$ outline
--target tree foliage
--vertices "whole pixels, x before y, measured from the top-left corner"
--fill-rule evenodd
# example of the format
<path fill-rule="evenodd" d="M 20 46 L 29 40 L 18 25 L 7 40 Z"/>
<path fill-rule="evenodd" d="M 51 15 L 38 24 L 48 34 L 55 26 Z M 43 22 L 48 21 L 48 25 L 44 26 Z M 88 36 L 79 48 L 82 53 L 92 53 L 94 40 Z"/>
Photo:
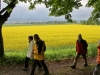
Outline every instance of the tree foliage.
<path fill-rule="evenodd" d="M 29 3 L 30 4 L 29 8 L 30 10 L 35 9 L 35 5 L 37 4 L 41 4 L 42 2 L 48 9 L 49 7 L 50 14 L 49 12 L 49 16 L 56 16 L 56 17 L 60 16 L 65 15 L 65 19 L 69 21 L 72 21 L 71 17 L 72 17 L 70 13 L 74 10 L 72 9 L 77 9 L 82 6 L 81 1 L 82 0 L 18 0 L 20 1 L 16 0 L 15 4 L 16 3 L 22 2 L 26 3 Z M 8 4 L 12 3 L 10 2 L 14 0 L 4 0 L 2 1 Z M 7 9 L 10 11 L 11 9 L 12 8 Z"/>
<path fill-rule="evenodd" d="M 89 20 L 94 21 L 98 21 L 98 20 L 100 17 L 100 0 L 89 0 L 86 6 L 89 7 L 93 7 L 94 8 L 89 19 Z"/>
<path fill-rule="evenodd" d="M 43 3 L 47 8 L 49 8 L 50 11 L 49 16 L 56 16 L 56 17 L 65 15 L 65 19 L 69 21 L 72 21 L 71 17 L 72 17 L 70 13 L 74 10 L 72 9 L 80 9 L 78 8 L 82 6 L 81 1 L 83 0 L 16 0 L 15 4 L 16 2 L 16 4 L 20 2 L 29 3 L 30 4 L 29 8 L 30 10 L 35 9 L 35 5 Z M 98 21 L 98 20 L 100 17 L 100 0 L 88 0 L 88 3 L 85 5 L 88 7 L 93 7 L 94 9 L 92 12 L 90 17 L 89 20 L 94 21 L 94 20 L 97 21 Z M 2 1 L 8 4 L 9 4 L 14 0 L 4 0 Z M 9 11 L 11 11 L 11 8 L 6 9 Z"/>

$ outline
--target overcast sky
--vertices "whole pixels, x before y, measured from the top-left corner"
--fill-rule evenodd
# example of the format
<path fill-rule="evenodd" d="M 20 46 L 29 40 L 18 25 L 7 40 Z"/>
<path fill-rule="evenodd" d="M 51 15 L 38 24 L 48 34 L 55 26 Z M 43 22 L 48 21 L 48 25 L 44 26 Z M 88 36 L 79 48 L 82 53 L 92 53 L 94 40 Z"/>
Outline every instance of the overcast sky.
<path fill-rule="evenodd" d="M 12 13 L 9 19 L 10 20 L 33 20 L 42 21 L 57 20 L 65 20 L 64 16 L 59 17 L 47 16 L 49 15 L 49 11 L 43 4 L 39 5 L 36 6 L 36 9 L 32 10 L 28 10 L 28 8 L 29 4 L 22 3 L 20 2 L 21 3 L 17 4 Z M 85 7 L 85 3 L 86 4 L 88 0 L 82 0 L 82 2 L 83 6 L 78 9 L 73 9 L 75 10 L 71 13 L 72 15 L 72 19 L 77 20 L 84 20 L 88 19 L 91 14 L 92 8 L 89 8 Z M 1 8 L 5 7 L 7 5 L 2 2 L 1 4 Z"/>

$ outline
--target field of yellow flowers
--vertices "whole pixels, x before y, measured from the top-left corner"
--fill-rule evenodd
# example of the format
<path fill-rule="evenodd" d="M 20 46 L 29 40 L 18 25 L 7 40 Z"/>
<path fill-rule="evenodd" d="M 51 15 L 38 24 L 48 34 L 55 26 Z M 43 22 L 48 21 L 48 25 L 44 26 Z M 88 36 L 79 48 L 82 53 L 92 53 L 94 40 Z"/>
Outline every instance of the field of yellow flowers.
<path fill-rule="evenodd" d="M 82 34 L 83 38 L 87 40 L 88 43 L 97 43 L 100 38 L 100 26 L 94 25 L 96 26 L 90 25 L 74 25 L 76 24 L 69 25 L 65 24 L 67 25 L 63 24 L 65 25 L 31 25 L 27 26 L 29 25 L 25 26 L 3 26 L 3 31 L 2 29 L 4 41 L 5 50 L 23 50 L 27 49 L 28 45 L 28 36 L 30 35 L 39 34 L 40 38 L 44 40 L 46 44 L 48 49 L 51 48 L 56 48 L 58 49 L 63 48 L 69 46 L 75 46 L 75 43 L 77 39 L 77 35 L 80 34 Z"/>

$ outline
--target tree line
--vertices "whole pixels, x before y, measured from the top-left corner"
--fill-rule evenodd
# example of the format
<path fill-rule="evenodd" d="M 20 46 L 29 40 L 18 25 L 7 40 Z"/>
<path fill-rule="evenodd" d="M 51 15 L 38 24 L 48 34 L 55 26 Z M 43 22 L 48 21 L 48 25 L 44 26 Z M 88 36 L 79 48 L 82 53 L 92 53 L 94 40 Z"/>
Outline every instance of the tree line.
<path fill-rule="evenodd" d="M 81 20 L 80 23 L 84 25 L 100 25 L 100 20 L 95 21 L 87 20 Z"/>

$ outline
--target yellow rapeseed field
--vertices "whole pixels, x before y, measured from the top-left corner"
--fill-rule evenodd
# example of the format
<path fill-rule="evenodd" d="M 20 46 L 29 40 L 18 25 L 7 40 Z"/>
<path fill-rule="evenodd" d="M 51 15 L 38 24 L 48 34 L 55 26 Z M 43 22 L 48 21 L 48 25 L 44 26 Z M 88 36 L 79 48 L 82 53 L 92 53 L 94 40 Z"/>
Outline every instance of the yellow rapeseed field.
<path fill-rule="evenodd" d="M 45 42 L 47 46 L 47 48 L 53 47 L 58 48 L 66 46 L 75 45 L 76 39 L 77 41 L 77 36 L 78 34 L 82 34 L 84 39 L 86 39 L 88 43 L 97 43 L 97 42 L 100 38 L 100 26 L 94 25 L 96 26 L 90 25 L 78 25 L 72 24 L 74 25 L 69 25 L 65 24 L 67 25 L 43 25 L 27 26 L 29 25 L 25 26 L 3 26 L 3 29 L 2 29 L 4 41 L 5 50 L 22 50 L 27 49 L 28 43 L 28 36 L 30 35 L 39 34 L 40 38 L 44 40 L 45 40 Z"/>

